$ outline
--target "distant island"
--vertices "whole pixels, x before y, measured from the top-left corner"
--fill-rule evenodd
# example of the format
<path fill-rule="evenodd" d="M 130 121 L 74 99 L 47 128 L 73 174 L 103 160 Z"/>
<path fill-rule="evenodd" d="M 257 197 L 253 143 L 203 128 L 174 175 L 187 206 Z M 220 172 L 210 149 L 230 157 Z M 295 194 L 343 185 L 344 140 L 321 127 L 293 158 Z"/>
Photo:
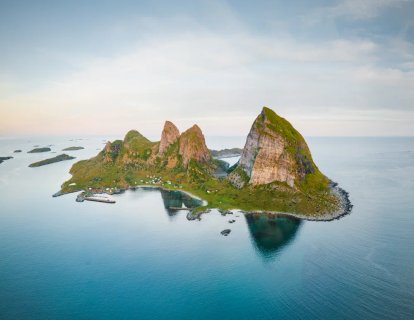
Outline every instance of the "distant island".
<path fill-rule="evenodd" d="M 14 158 L 10 156 L 6 156 L 8 157 L 0 157 L 0 163 L 1 163 L 5 161 Z"/>
<path fill-rule="evenodd" d="M 210 150 L 212 157 L 215 158 L 219 159 L 228 158 L 234 157 L 241 156 L 243 149 L 239 148 L 232 148 L 230 149 L 214 150 Z"/>
<path fill-rule="evenodd" d="M 35 148 L 27 152 L 30 153 L 37 153 L 48 152 L 52 150 L 48 147 L 42 147 L 38 148 Z"/>
<path fill-rule="evenodd" d="M 212 152 L 207 147 L 201 129 L 195 125 L 181 134 L 173 123 L 166 121 L 159 142 L 152 142 L 135 130 L 129 131 L 123 140 L 108 141 L 103 150 L 95 157 L 75 163 L 70 170 L 72 178 L 64 183 L 59 194 L 80 191 L 112 193 L 116 190 L 140 187 L 158 187 L 163 189 L 184 191 L 204 200 L 203 205 L 193 209 L 191 214 L 197 215 L 214 207 L 223 211 L 236 209 L 251 212 L 263 212 L 288 215 L 310 220 L 331 220 L 349 212 L 352 206 L 349 201 L 347 193 L 323 175 L 313 161 L 310 151 L 302 135 L 286 120 L 265 106 L 254 122 L 248 135 L 239 161 L 231 167 L 224 161 L 215 158 L 221 153 Z M 230 154 L 227 150 L 220 154 Z"/>
<path fill-rule="evenodd" d="M 68 147 L 61 150 L 63 151 L 74 151 L 84 149 L 84 147 L 78 146 L 71 146 L 73 147 Z"/>
<path fill-rule="evenodd" d="M 29 167 L 37 167 L 46 165 L 62 161 L 75 159 L 75 157 L 70 156 L 66 154 L 60 154 L 62 155 L 55 156 L 55 157 L 43 160 L 30 164 Z"/>

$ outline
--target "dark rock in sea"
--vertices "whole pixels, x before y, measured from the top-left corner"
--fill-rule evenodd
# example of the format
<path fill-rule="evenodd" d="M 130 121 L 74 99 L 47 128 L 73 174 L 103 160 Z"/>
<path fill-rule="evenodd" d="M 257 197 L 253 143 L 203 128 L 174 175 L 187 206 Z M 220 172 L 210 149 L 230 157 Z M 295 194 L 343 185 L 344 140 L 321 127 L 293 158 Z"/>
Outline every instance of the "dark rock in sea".
<path fill-rule="evenodd" d="M 62 154 L 55 157 L 43 160 L 30 164 L 29 167 L 37 167 L 53 163 L 62 161 L 75 159 L 76 158 L 65 154 Z"/>
<path fill-rule="evenodd" d="M 230 234 L 231 230 L 232 229 L 226 229 L 222 231 L 221 230 L 221 235 L 226 236 L 228 236 Z"/>
<path fill-rule="evenodd" d="M 52 195 L 52 197 L 58 197 L 64 195 L 64 194 L 61 190 L 57 192 Z"/>
<path fill-rule="evenodd" d="M 229 214 L 233 214 L 233 212 L 228 210 L 220 209 L 217 210 L 222 214 L 220 215 L 225 216 Z"/>
<path fill-rule="evenodd" d="M 73 147 L 68 147 L 61 150 L 63 151 L 72 151 L 84 149 L 84 147 L 78 146 L 71 146 Z"/>
<path fill-rule="evenodd" d="M 78 196 L 77 195 L 76 202 L 84 202 L 85 200 L 85 196 L 86 196 L 85 192 L 81 192 Z"/>
<path fill-rule="evenodd" d="M 19 153 L 23 151 L 19 149 L 20 150 L 14 150 L 14 153 Z"/>
<path fill-rule="evenodd" d="M 114 190 L 113 188 L 112 194 L 120 194 L 124 193 L 126 189 L 122 188 L 115 188 Z M 101 178 L 97 178 L 99 179 L 103 180 Z M 96 180 L 99 181 L 101 180 Z M 96 179 L 95 177 L 94 179 Z"/>
<path fill-rule="evenodd" d="M 237 220 L 232 219 L 232 220 L 227 221 L 230 223 L 233 223 Z"/>
<path fill-rule="evenodd" d="M 6 160 L 12 159 L 14 157 L 9 157 L 11 156 L 7 157 L 0 157 L 0 163 L 1 163 Z"/>
<path fill-rule="evenodd" d="M 42 148 L 37 148 L 33 149 L 30 151 L 27 152 L 29 153 L 35 153 L 48 152 L 52 150 L 48 147 L 40 147 Z"/>
<path fill-rule="evenodd" d="M 203 210 L 197 209 L 199 210 L 194 209 L 188 212 L 186 218 L 187 216 L 187 220 L 191 221 L 196 219 L 200 220 L 200 216 L 205 213 L 208 213 L 212 210 L 207 208 Z"/>

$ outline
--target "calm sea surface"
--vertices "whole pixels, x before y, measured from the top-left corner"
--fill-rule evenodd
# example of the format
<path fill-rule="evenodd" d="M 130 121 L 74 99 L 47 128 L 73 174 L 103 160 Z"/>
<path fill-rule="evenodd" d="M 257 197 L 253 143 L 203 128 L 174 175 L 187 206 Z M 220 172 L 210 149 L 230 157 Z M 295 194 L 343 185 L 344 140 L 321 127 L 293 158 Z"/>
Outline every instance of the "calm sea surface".
<path fill-rule="evenodd" d="M 332 222 L 309 222 L 290 219 L 272 219 L 242 215 L 222 216 L 216 211 L 202 217 L 202 221 L 187 221 L 185 211 L 174 212 L 165 208 L 172 204 L 179 206 L 184 199 L 177 195 L 147 190 L 128 191 L 114 197 L 117 204 L 75 203 L 75 194 L 52 198 L 62 182 L 70 177 L 69 168 L 75 161 L 93 156 L 102 148 L 104 137 L 71 141 L 67 138 L 33 139 L 0 139 L 0 156 L 14 156 L 0 165 L 0 319 L 296 319 L 414 319 L 414 138 L 309 138 L 308 142 L 319 168 L 349 192 L 354 208 L 350 215 Z M 67 152 L 78 159 L 35 168 L 27 168 L 30 163 L 56 154 L 26 154 L 34 145 L 49 146 L 59 154 L 62 148 L 76 145 L 85 146 L 84 150 Z M 207 137 L 207 143 L 212 148 L 243 146 L 243 138 L 229 138 Z M 232 230 L 228 238 L 219 234 L 226 227 Z M 23 153 L 12 153 L 16 149 L 22 149 Z"/>

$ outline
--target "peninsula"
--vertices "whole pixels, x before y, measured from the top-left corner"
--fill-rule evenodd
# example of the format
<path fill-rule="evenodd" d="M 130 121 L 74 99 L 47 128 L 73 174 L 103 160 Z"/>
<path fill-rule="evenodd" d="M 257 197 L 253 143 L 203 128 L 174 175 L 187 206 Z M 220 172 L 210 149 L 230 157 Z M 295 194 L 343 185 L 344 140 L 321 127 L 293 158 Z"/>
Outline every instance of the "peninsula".
<path fill-rule="evenodd" d="M 352 206 L 348 199 L 348 194 L 322 174 L 314 162 L 309 149 L 302 135 L 286 120 L 265 106 L 255 120 L 248 135 L 239 162 L 229 168 L 226 162 L 214 158 L 207 147 L 201 129 L 196 125 L 181 133 L 172 122 L 166 121 L 159 142 L 152 142 L 135 130 L 129 131 L 123 140 L 108 141 L 103 150 L 95 157 L 75 163 L 70 171 L 73 177 L 62 185 L 60 194 L 85 190 L 96 192 L 105 192 L 142 186 L 157 186 L 164 189 L 186 191 L 204 200 L 204 206 L 195 209 L 195 213 L 214 208 L 225 210 L 237 209 L 250 212 L 264 212 L 276 214 L 284 214 L 310 220 L 331 220 L 349 212 Z"/>

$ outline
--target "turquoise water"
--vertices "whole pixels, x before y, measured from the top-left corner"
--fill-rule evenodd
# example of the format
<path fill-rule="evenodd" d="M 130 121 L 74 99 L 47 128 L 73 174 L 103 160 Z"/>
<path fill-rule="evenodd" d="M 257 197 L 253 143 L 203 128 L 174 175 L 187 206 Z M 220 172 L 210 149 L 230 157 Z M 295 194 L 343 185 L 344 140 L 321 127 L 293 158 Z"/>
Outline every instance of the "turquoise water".
<path fill-rule="evenodd" d="M 77 203 L 74 194 L 56 198 L 50 197 L 69 176 L 68 171 L 74 161 L 92 156 L 103 146 L 102 138 L 74 141 L 56 139 L 0 140 L 0 156 L 15 156 L 0 165 L 0 319 L 7 319 L 333 319 L 408 319 L 414 316 L 414 138 L 309 138 L 308 142 L 319 168 L 349 192 L 354 208 L 350 215 L 332 222 L 313 222 L 237 214 L 224 216 L 215 211 L 203 216 L 201 221 L 187 221 L 186 212 L 165 209 L 189 201 L 176 194 L 164 194 L 156 190 L 137 190 L 114 196 L 116 205 L 89 202 Z M 47 154 L 12 153 L 16 148 L 27 152 L 33 145 L 53 144 L 52 149 L 59 152 L 64 146 L 83 145 L 85 150 L 67 152 L 79 159 L 29 169 L 27 164 L 52 156 Z M 241 146 L 243 139 L 208 138 L 207 143 L 213 148 Z M 227 238 L 219 234 L 225 228 L 233 230 Z M 237 221 L 229 225 L 230 219 Z"/>

